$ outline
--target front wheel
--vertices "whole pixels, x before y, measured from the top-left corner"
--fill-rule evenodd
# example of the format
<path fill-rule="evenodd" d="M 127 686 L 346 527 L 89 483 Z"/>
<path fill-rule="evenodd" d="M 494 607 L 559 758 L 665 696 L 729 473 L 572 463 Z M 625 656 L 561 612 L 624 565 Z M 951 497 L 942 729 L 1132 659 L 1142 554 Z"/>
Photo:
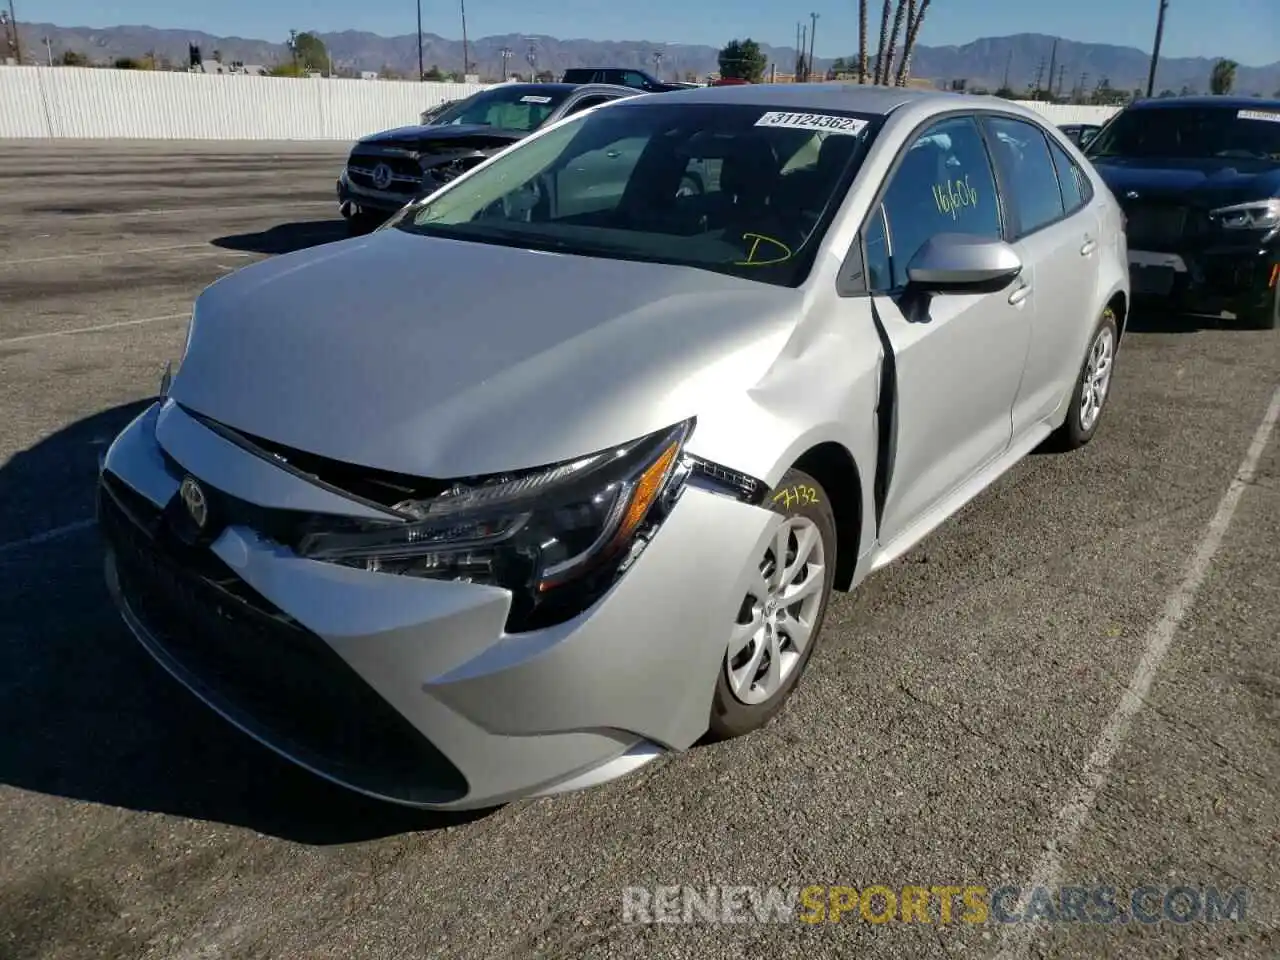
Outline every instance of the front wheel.
<path fill-rule="evenodd" d="M 826 492 L 813 477 L 792 468 L 770 495 L 769 507 L 782 518 L 762 554 L 750 558 L 752 579 L 734 624 L 729 625 L 729 639 L 714 692 L 708 738 L 713 741 L 734 738 L 764 726 L 776 714 L 795 689 L 817 645 L 833 583 L 837 541 L 833 510 Z"/>
<path fill-rule="evenodd" d="M 1116 314 L 1112 307 L 1106 307 L 1092 336 L 1071 398 L 1066 420 L 1050 438 L 1049 446 L 1061 452 L 1077 449 L 1089 443 L 1097 429 L 1109 395 L 1119 335 Z"/>

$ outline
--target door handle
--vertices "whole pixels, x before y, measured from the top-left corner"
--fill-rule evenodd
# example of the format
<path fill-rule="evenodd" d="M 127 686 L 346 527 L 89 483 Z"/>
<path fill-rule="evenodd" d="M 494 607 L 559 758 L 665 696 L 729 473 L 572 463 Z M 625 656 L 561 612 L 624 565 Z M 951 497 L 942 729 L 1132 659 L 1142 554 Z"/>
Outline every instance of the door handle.
<path fill-rule="evenodd" d="M 1023 284 L 1017 288 L 1009 295 L 1008 302 L 1012 305 L 1020 305 L 1029 295 L 1032 289 L 1030 284 Z"/>
<path fill-rule="evenodd" d="M 1081 256 L 1089 256 L 1097 247 L 1097 241 L 1091 238 L 1087 238 L 1080 250 Z"/>

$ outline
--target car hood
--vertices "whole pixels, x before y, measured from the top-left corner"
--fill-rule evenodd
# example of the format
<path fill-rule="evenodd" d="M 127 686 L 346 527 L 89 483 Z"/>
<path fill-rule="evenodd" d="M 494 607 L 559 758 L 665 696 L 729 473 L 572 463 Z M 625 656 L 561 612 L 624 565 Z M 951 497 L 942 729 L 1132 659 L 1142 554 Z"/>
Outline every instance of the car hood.
<path fill-rule="evenodd" d="M 1095 168 L 1116 197 L 1122 200 L 1132 191 L 1145 199 L 1179 199 L 1197 206 L 1214 207 L 1280 196 L 1280 164 L 1238 159 L 1187 160 L 1166 160 L 1115 158 L 1093 158 Z"/>
<path fill-rule="evenodd" d="M 801 292 L 692 268 L 576 256 L 417 236 L 393 228 L 261 262 L 215 282 L 197 300 L 188 349 L 168 393 L 175 402 L 244 433 L 337 460 L 427 478 L 467 477 L 549 464 L 620 444 L 688 418 L 735 390 L 749 389 L 767 373 L 797 323 Z"/>
<path fill-rule="evenodd" d="M 462 141 L 494 145 L 506 145 L 524 138 L 528 134 L 514 130 L 507 130 L 486 125 L 471 124 L 467 125 L 412 125 L 384 131 L 365 137 L 358 141 L 358 145 L 401 148 L 411 150 L 420 150 L 431 144 L 450 144 Z"/>

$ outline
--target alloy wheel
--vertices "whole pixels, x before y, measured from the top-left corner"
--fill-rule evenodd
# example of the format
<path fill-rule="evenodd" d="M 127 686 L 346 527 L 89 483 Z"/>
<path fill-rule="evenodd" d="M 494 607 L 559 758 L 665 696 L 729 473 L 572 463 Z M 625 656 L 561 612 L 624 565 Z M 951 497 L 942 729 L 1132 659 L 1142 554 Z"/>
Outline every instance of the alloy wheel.
<path fill-rule="evenodd" d="M 803 515 L 784 518 L 760 561 L 732 633 L 725 660 L 726 678 L 734 698 L 747 705 L 757 705 L 770 699 L 783 687 L 801 660 L 813 636 L 816 620 L 821 611 L 825 578 L 825 553 L 821 531 L 814 521 Z"/>

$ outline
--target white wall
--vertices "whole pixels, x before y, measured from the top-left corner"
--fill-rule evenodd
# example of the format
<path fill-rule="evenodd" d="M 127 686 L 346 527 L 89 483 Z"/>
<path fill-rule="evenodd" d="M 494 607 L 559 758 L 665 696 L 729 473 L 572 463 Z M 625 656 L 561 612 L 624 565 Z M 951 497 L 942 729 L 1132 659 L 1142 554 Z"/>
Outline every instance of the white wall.
<path fill-rule="evenodd" d="M 479 84 L 304 79 L 57 67 L 0 67 L 0 138 L 94 138 L 268 140 L 352 140 L 380 130 L 416 122 L 421 111 L 440 102 L 465 97 L 485 87 Z M 1028 103 L 1054 123 L 1101 122 L 1116 111 L 1112 108 Z"/>
<path fill-rule="evenodd" d="M 440 102 L 464 97 L 484 88 L 475 84 L 281 78 L 59 67 L 0 67 L 0 138 L 33 137 L 173 139 L 296 140 L 352 140 L 376 131 L 416 122 L 421 111 Z"/>

